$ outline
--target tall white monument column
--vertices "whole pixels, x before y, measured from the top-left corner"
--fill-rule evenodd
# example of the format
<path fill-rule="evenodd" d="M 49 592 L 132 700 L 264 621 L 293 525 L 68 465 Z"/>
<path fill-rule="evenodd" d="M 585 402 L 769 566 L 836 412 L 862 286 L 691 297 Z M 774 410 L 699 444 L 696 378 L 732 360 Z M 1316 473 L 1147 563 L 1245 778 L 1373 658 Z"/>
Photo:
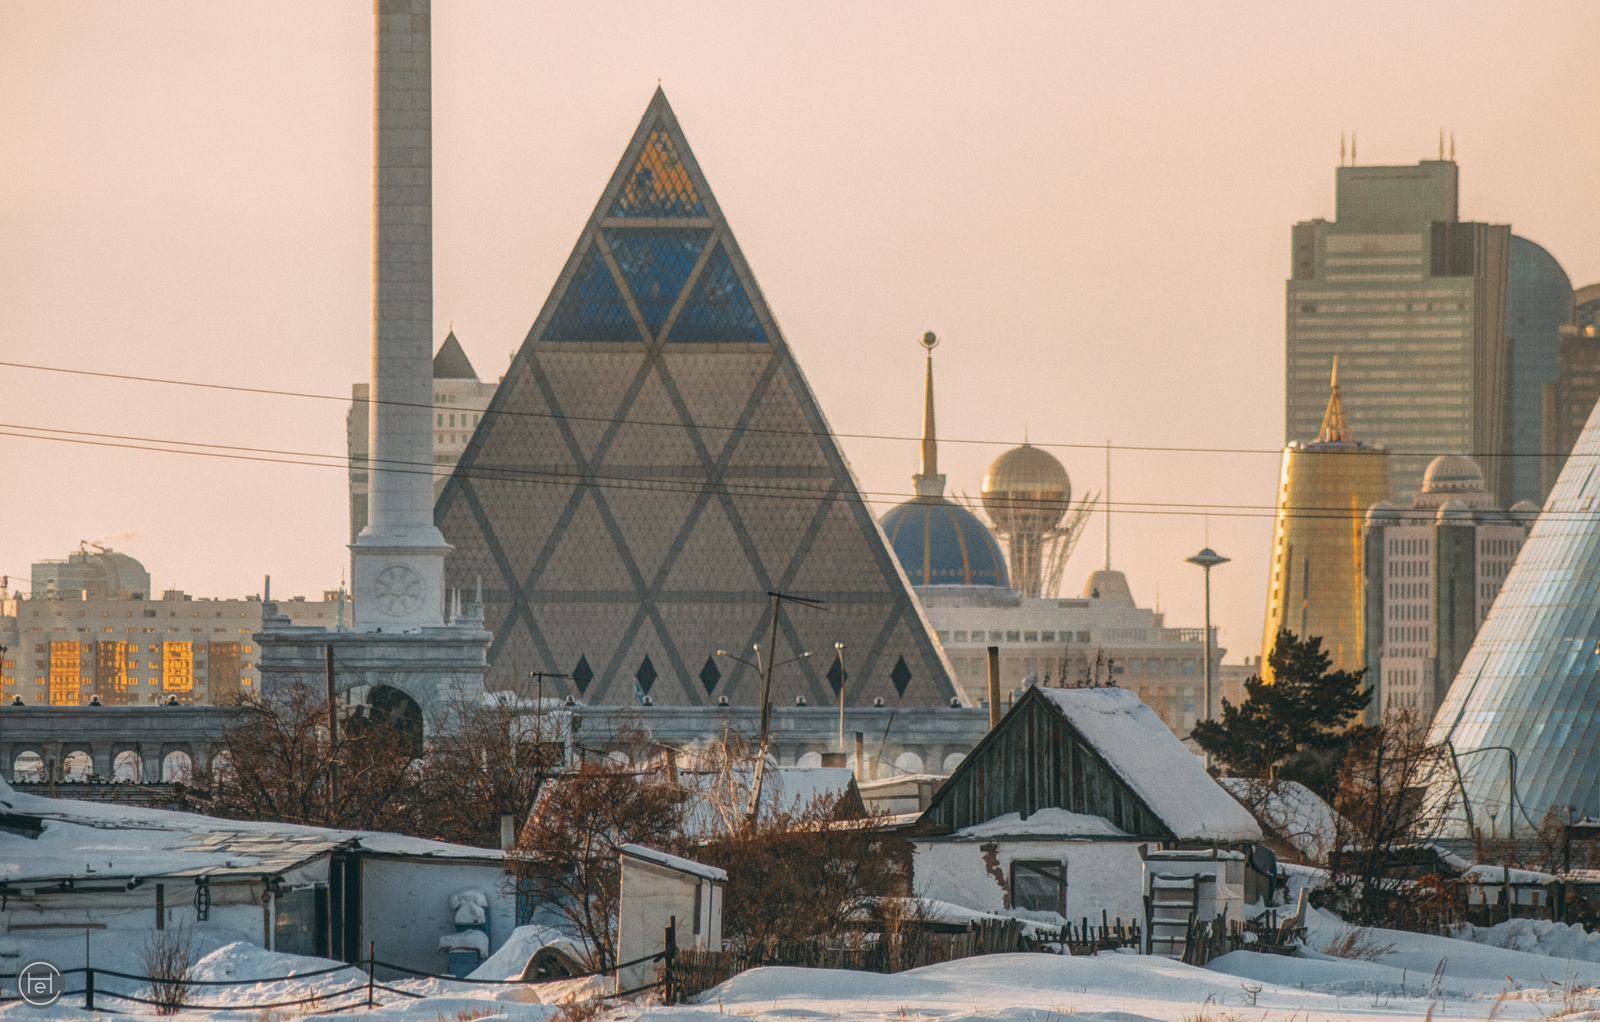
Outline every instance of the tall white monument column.
<path fill-rule="evenodd" d="M 406 629 L 444 625 L 443 557 L 450 549 L 433 522 L 432 443 L 431 32 L 430 0 L 375 0 L 373 325 L 369 433 L 370 522 L 352 545 L 356 624 L 358 629 Z"/>

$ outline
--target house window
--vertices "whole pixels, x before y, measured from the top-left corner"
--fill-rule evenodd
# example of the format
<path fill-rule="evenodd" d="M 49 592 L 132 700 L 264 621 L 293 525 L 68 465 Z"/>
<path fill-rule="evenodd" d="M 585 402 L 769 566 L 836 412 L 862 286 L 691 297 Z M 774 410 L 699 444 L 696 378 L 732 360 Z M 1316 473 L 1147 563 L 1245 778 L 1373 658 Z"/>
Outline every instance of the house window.
<path fill-rule="evenodd" d="M 960 642 L 967 642 L 967 631 L 953 631 L 953 641 Z"/>
<path fill-rule="evenodd" d="M 1011 862 L 1011 908 L 1031 911 L 1052 912 L 1065 917 L 1066 880 L 1064 863 L 1059 861 L 1037 861 L 1019 860 Z"/>

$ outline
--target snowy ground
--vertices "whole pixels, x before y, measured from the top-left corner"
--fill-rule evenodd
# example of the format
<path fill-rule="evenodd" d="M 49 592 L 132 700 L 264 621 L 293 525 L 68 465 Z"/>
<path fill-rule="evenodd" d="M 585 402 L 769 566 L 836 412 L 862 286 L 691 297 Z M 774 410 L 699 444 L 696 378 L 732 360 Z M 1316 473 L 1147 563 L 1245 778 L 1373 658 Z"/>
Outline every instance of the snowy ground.
<path fill-rule="evenodd" d="M 1452 1019 L 1514 1022 L 1555 1017 L 1574 1022 L 1600 1022 L 1600 963 L 1494 946 L 1509 941 L 1540 947 L 1522 920 L 1466 940 L 1376 930 L 1364 935 L 1372 961 L 1331 958 L 1313 950 L 1292 959 L 1238 951 L 1201 968 L 1124 953 L 1069 957 L 1029 954 L 980 957 L 892 975 L 785 968 L 755 969 L 704 995 L 698 1005 L 671 1008 L 625 1005 L 607 1010 L 598 1022 L 722 1022 L 728 1014 L 759 1022 L 902 1022 L 1352 1022 L 1403 1022 Z M 525 988 L 486 987 L 426 980 L 390 984 L 425 997 L 417 1001 L 378 991 L 379 1009 L 328 1013 L 313 1008 L 264 1012 L 255 1006 L 362 983 L 365 978 L 351 971 L 248 987 L 205 989 L 205 1003 L 236 1006 L 236 1010 L 184 1011 L 182 1022 L 280 1022 L 302 1018 L 367 1018 L 413 1022 L 467 1022 L 472 1019 L 545 1022 L 558 1012 L 547 1004 L 574 992 L 580 981 Z M 246 945 L 229 944 L 210 951 L 196 967 L 197 978 L 226 979 L 277 976 L 325 967 L 323 961 L 275 954 Z M 0 1008 L 6 1022 L 51 1018 L 85 1018 L 82 1010 L 64 1003 L 44 1012 L 13 1003 Z M 1343 925 L 1321 916 L 1312 919 L 1312 947 L 1325 947 L 1342 933 Z M 1566 931 L 1545 928 L 1545 950 L 1567 952 L 1588 944 Z M 94 951 L 96 964 L 106 967 L 121 956 L 110 948 Z M 76 965 L 62 945 L 63 965 Z M 364 993 L 337 1003 L 364 1001 Z"/>

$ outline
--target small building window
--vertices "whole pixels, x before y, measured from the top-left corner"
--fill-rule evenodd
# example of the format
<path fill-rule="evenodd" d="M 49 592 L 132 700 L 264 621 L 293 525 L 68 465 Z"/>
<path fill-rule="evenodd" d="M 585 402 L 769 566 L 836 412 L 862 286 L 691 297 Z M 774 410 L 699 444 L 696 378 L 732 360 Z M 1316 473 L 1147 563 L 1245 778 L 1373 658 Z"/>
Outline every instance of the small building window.
<path fill-rule="evenodd" d="M 1005 637 L 1007 642 L 1016 642 L 1020 641 L 1020 633 L 1017 631 L 1007 631 Z"/>
<path fill-rule="evenodd" d="M 1056 632 L 1051 631 L 1040 632 L 1042 642 L 1054 642 L 1056 637 Z"/>
<path fill-rule="evenodd" d="M 1086 643 L 1090 641 L 1090 631 L 1078 631 L 1076 634 L 1076 641 L 1083 643 Z"/>
<path fill-rule="evenodd" d="M 1066 865 L 1059 861 L 1018 860 L 1011 863 L 1011 908 L 1039 912 L 1053 912 L 1065 918 L 1066 898 Z"/>
<path fill-rule="evenodd" d="M 952 641 L 959 642 L 967 642 L 967 631 L 954 631 L 952 634 Z"/>
<path fill-rule="evenodd" d="M 1038 641 L 1038 632 L 1029 631 L 1023 633 L 1023 640 L 1030 642 Z"/>

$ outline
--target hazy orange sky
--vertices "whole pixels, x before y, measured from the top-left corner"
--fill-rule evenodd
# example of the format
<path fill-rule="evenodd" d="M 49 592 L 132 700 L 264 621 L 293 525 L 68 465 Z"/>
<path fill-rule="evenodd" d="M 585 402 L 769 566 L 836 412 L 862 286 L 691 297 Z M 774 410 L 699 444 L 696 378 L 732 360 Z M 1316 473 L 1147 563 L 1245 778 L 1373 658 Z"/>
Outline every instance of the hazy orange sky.
<path fill-rule="evenodd" d="M 1276 451 L 1283 442 L 1283 293 L 1291 223 L 1332 213 L 1340 130 L 1357 130 L 1362 164 L 1432 158 L 1441 126 L 1458 140 L 1463 218 L 1503 222 L 1552 251 L 1578 286 L 1600 280 L 1600 198 L 1597 194 L 1600 11 L 1591 3 L 1259 3 L 549 4 L 437 0 L 434 6 L 435 300 L 438 338 L 452 325 L 484 378 L 498 377 L 523 338 L 660 79 L 777 317 L 836 431 L 912 435 L 920 427 L 921 333 L 936 330 L 941 462 L 954 490 L 977 494 L 984 467 L 1004 446 L 952 440 L 1177 446 Z M 0 0 L 0 360 L 344 396 L 367 372 L 370 324 L 372 5 L 360 0 L 130 3 Z M 268 572 L 281 596 L 336 587 L 347 560 L 345 471 L 19 438 L 27 426 L 344 456 L 343 403 L 244 395 L 2 368 L 0 573 L 26 577 L 30 563 L 102 537 L 144 561 L 156 584 L 214 597 L 256 593 Z M 1143 605 L 1159 600 L 1172 626 L 1200 623 L 1200 572 L 1181 561 L 1209 539 L 1235 562 L 1215 572 L 1215 616 L 1231 661 L 1258 652 L 1277 454 L 1120 453 L 1115 458 L 1115 514 L 1113 558 Z M 917 460 L 914 442 L 843 441 L 865 491 L 906 495 Z M 1101 452 L 1055 448 L 1080 489 L 1101 487 Z M 1071 592 L 1103 556 L 1097 517 L 1066 572 Z"/>

